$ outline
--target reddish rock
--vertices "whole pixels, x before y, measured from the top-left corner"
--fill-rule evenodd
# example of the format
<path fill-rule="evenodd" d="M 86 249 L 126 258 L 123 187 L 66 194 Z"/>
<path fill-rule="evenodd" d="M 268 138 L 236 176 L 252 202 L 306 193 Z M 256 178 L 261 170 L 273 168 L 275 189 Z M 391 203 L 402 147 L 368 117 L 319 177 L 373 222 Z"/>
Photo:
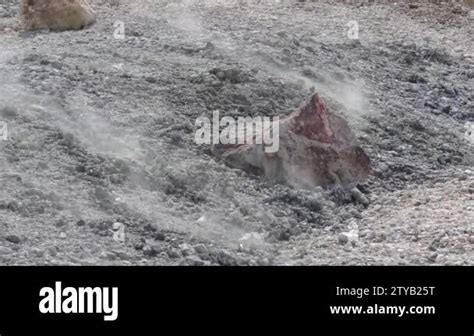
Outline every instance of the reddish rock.
<path fill-rule="evenodd" d="M 331 112 L 316 93 L 309 100 L 289 116 L 273 123 L 279 126 L 279 150 L 273 153 L 266 153 L 264 145 L 252 144 L 220 146 L 217 151 L 219 156 L 230 165 L 254 173 L 262 174 L 275 183 L 286 183 L 299 187 L 329 186 L 337 184 L 345 186 L 366 181 L 371 169 L 370 160 L 358 143 L 347 122 L 342 117 Z"/>

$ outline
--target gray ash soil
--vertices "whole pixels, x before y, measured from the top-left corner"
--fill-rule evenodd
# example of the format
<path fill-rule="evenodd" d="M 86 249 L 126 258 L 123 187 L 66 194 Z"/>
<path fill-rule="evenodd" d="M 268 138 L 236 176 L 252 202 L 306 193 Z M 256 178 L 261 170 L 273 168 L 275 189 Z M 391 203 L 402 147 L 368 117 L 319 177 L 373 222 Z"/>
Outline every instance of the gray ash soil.
<path fill-rule="evenodd" d="M 78 32 L 51 33 L 1 29 L 14 23 L 19 1 L 0 1 L 0 122 L 8 123 L 9 140 L 0 142 L 0 264 L 5 265 L 278 265 L 347 264 L 420 265 L 431 264 L 468 265 L 474 264 L 474 13 L 460 6 L 423 4 L 415 8 L 404 4 L 359 6 L 330 2 L 276 2 L 168 1 L 91 1 L 99 17 L 94 26 Z M 301 190 L 282 185 L 272 185 L 263 179 L 228 167 L 214 157 L 208 147 L 194 143 L 195 119 L 219 109 L 221 116 L 283 116 L 296 109 L 314 90 L 319 91 L 332 109 L 345 115 L 373 163 L 374 171 L 368 183 L 357 187 L 364 193 L 357 195 L 341 188 Z M 347 39 L 347 23 L 353 19 L 360 24 L 360 40 Z M 125 39 L 114 39 L 114 24 L 118 20 L 125 22 Z M 113 239 L 119 226 L 125 228 L 125 240 Z"/>

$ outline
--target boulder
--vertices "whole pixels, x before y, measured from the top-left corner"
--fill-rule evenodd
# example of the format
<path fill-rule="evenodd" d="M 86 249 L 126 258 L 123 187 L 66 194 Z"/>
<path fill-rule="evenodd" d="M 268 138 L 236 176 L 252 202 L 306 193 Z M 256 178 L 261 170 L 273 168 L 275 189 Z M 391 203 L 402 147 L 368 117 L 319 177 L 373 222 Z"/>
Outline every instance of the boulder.
<path fill-rule="evenodd" d="M 468 6 L 472 8 L 474 8 L 474 0 L 464 0 L 464 3 Z"/>
<path fill-rule="evenodd" d="M 76 30 L 81 29 L 91 24 L 95 21 L 95 15 L 86 0 L 22 0 L 21 7 L 21 15 L 24 28 L 28 30 L 47 29 L 54 31 Z"/>
<path fill-rule="evenodd" d="M 255 141 L 251 144 L 231 145 L 217 145 L 213 151 L 229 165 L 253 173 L 261 174 L 274 183 L 284 183 L 303 188 L 311 188 L 317 186 L 326 187 L 336 185 L 349 186 L 363 182 L 368 178 L 371 170 L 371 163 L 364 150 L 360 147 L 354 134 L 343 117 L 330 111 L 316 92 L 302 106 L 285 118 L 273 122 L 272 128 L 279 127 L 279 147 L 276 152 L 268 153 L 263 145 Z M 275 132 L 269 128 L 262 132 Z"/>

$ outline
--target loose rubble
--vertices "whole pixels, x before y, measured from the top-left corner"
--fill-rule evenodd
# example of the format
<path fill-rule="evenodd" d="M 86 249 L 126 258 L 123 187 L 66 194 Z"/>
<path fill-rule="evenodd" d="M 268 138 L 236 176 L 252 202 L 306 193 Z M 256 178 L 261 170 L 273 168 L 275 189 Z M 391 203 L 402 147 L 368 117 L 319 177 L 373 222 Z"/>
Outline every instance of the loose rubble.
<path fill-rule="evenodd" d="M 89 1 L 97 15 L 96 23 L 82 30 L 53 33 L 46 30 L 25 31 L 18 28 L 19 0 L 5 0 L 0 3 L 0 132 L 8 125 L 7 141 L 0 135 L 0 265 L 187 265 L 192 266 L 243 265 L 472 265 L 474 258 L 474 168 L 474 151 L 471 128 L 474 122 L 473 11 L 460 5 L 421 2 L 414 8 L 405 3 L 353 5 L 336 1 L 252 1 L 248 2 L 196 1 Z M 208 146 L 195 143 L 195 120 L 201 116 L 211 117 L 214 110 L 227 117 L 280 117 L 283 129 L 281 145 L 292 153 L 275 159 L 286 166 L 284 177 L 273 174 L 266 159 L 258 162 L 263 174 L 229 165 Z M 306 115 L 298 106 L 310 97 L 308 124 L 328 111 L 328 122 L 346 131 L 333 138 L 319 123 L 315 137 L 291 122 Z M 316 167 L 317 155 L 303 155 L 305 147 L 337 154 L 341 167 Z M 346 27 L 348 20 L 362 22 L 358 40 L 348 39 Z M 125 18 L 125 37 L 113 36 L 116 19 Z M 290 173 L 290 163 L 311 167 L 310 174 Z M 296 131 L 298 140 L 292 143 L 288 131 Z"/>

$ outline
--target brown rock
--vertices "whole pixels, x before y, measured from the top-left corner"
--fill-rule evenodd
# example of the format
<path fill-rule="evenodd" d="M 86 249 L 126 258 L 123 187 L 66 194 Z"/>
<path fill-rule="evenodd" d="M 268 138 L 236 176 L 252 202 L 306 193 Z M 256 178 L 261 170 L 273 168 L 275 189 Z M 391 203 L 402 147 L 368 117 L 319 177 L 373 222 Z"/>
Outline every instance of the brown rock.
<path fill-rule="evenodd" d="M 23 24 L 26 30 L 47 29 L 56 31 L 73 30 L 81 29 L 93 23 L 95 19 L 94 13 L 86 0 L 22 0 L 21 5 L 21 12 Z"/>

